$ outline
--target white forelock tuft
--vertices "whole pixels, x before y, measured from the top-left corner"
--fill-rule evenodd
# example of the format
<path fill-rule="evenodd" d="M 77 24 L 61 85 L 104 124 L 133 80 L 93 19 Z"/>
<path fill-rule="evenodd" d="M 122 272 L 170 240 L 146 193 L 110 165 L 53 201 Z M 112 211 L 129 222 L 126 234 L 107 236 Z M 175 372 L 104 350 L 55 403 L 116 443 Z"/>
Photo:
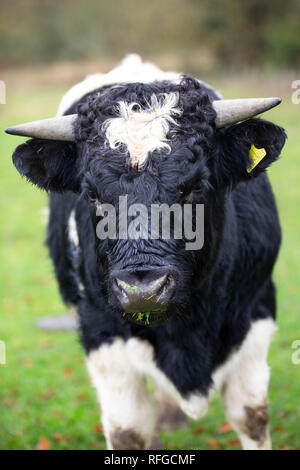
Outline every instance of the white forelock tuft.
<path fill-rule="evenodd" d="M 121 100 L 118 104 L 118 116 L 107 120 L 103 124 L 103 129 L 111 149 L 117 149 L 120 145 L 125 144 L 129 153 L 131 164 L 136 165 L 141 168 L 148 154 L 157 149 L 166 149 L 171 152 L 171 148 L 167 141 L 167 137 L 170 123 L 176 124 L 175 117 L 180 116 L 181 111 L 177 106 L 179 97 L 177 93 L 164 94 L 158 95 L 152 94 L 150 102 L 146 108 L 142 108 L 138 103 L 127 103 Z"/>

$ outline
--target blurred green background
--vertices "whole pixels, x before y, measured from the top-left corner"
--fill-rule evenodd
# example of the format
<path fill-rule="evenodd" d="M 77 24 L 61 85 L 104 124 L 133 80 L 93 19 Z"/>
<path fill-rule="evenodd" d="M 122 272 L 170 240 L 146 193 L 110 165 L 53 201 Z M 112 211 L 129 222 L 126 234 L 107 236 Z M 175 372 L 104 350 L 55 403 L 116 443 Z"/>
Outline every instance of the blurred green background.
<path fill-rule="evenodd" d="M 64 92 L 72 85 L 89 73 L 109 71 L 126 53 L 136 52 L 165 69 L 174 69 L 192 74 L 209 82 L 228 98 L 263 96 L 281 96 L 284 102 L 277 108 L 267 113 L 266 117 L 286 128 L 289 138 L 280 159 L 269 172 L 278 203 L 283 231 L 283 243 L 275 274 L 278 291 L 278 331 L 272 344 L 269 360 L 272 372 L 270 391 L 270 417 L 273 446 L 280 449 L 300 448 L 299 422 L 300 366 L 292 363 L 292 342 L 300 338 L 299 311 L 300 300 L 299 245 L 300 217 L 299 151 L 300 147 L 299 106 L 291 102 L 292 82 L 300 78 L 299 1 L 233 0 L 151 0 L 84 0 L 51 0 L 0 0 L 0 80 L 5 80 L 7 92 L 6 105 L 0 104 L 0 225 L 1 229 L 0 262 L 0 339 L 6 342 L 8 363 L 0 366 L 0 449 L 105 449 L 96 398 L 85 369 L 84 356 L 75 332 L 51 332 L 37 329 L 34 321 L 43 316 L 60 314 L 66 310 L 58 294 L 52 266 L 44 246 L 45 226 L 41 212 L 47 201 L 47 196 L 21 179 L 11 162 L 12 151 L 23 139 L 5 135 L 2 130 L 9 125 L 53 116 Z M 224 425 L 225 419 L 220 400 L 215 397 L 205 418 L 185 429 L 160 434 L 166 449 L 239 449 L 238 437 Z"/>
<path fill-rule="evenodd" d="M 142 54 L 178 54 L 190 61 L 189 55 L 195 53 L 196 57 L 192 64 L 208 67 L 233 66 L 239 67 L 268 65 L 296 67 L 300 65 L 299 23 L 300 5 L 299 0 L 225 0 L 151 0 L 65 0 L 61 2 L 53 0 L 1 0 L 0 39 L 1 45 L 0 64 L 34 64 L 45 63 L 61 60 L 78 60 L 94 58 L 99 56 L 120 57 L 125 53 L 138 50 Z"/>

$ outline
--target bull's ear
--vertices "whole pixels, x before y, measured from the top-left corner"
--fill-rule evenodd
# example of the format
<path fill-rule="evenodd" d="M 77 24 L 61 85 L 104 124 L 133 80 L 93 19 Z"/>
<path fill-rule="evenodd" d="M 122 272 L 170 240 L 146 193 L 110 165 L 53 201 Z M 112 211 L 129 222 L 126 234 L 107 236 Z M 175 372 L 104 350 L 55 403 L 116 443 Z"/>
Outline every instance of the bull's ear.
<path fill-rule="evenodd" d="M 218 130 L 218 150 L 216 158 L 214 158 L 214 174 L 218 184 L 233 186 L 242 180 L 248 180 L 256 176 L 262 172 L 272 163 L 278 158 L 286 140 L 286 135 L 283 128 L 272 123 L 261 119 L 249 119 L 249 120 Z"/>
<path fill-rule="evenodd" d="M 47 191 L 49 190 L 61 192 L 67 190 L 78 191 L 80 187 L 80 181 L 77 162 L 77 153 L 75 143 L 50 140 L 32 139 L 17 147 L 13 154 L 13 162 L 20 174 L 41 188 Z"/>

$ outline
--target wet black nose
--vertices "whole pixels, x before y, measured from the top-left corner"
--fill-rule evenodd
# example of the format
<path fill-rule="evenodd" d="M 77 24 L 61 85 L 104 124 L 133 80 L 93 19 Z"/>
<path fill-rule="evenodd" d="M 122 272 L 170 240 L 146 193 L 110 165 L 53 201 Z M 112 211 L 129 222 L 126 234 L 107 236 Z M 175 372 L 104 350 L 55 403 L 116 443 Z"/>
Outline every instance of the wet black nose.
<path fill-rule="evenodd" d="M 175 287 L 175 283 L 174 278 L 168 268 L 161 268 L 145 271 L 129 272 L 125 270 L 115 272 L 112 277 L 112 289 L 124 312 L 141 312 L 165 310 L 173 294 Z"/>

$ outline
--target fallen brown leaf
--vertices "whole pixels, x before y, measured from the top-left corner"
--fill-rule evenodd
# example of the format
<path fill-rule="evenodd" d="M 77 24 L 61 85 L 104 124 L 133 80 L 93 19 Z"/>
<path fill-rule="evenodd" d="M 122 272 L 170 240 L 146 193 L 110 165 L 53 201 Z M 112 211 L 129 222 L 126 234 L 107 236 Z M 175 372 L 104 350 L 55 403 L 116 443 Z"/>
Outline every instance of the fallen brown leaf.
<path fill-rule="evenodd" d="M 228 441 L 229 445 L 234 446 L 232 447 L 237 447 L 241 448 L 242 447 L 240 441 L 237 439 L 232 439 Z"/>
<path fill-rule="evenodd" d="M 62 433 L 57 432 L 52 435 L 54 436 L 52 436 L 55 441 L 61 444 L 65 444 L 65 443 L 69 442 L 69 439 L 61 434 Z"/>
<path fill-rule="evenodd" d="M 180 446 L 176 443 L 171 441 L 171 443 L 170 441 L 167 445 L 167 450 L 180 450 Z"/>
<path fill-rule="evenodd" d="M 192 430 L 192 433 L 195 435 L 201 434 L 205 429 L 205 426 L 204 425 L 200 425 L 198 426 Z"/>
<path fill-rule="evenodd" d="M 80 394 L 76 396 L 76 399 L 78 402 L 82 402 L 87 400 L 88 398 L 86 394 Z"/>
<path fill-rule="evenodd" d="M 284 430 L 284 427 L 282 425 L 278 425 L 274 427 L 273 430 L 274 431 L 280 431 Z"/>
<path fill-rule="evenodd" d="M 290 414 L 291 413 L 287 410 L 281 410 L 281 411 L 277 413 L 277 417 L 281 418 L 286 416 Z"/>
<path fill-rule="evenodd" d="M 9 407 L 13 407 L 15 403 L 15 400 L 11 397 L 4 397 L 3 400 L 3 404 Z"/>
<path fill-rule="evenodd" d="M 210 447 L 214 450 L 220 450 L 221 448 L 220 444 L 215 440 L 210 438 L 211 439 L 207 439 L 207 442 Z"/>
<path fill-rule="evenodd" d="M 54 389 L 48 389 L 43 392 L 39 394 L 38 393 L 38 398 L 41 399 L 46 400 L 51 399 L 54 395 L 55 397 L 55 393 L 56 393 Z"/>
<path fill-rule="evenodd" d="M 97 423 L 93 425 L 93 431 L 101 434 L 103 433 L 103 429 L 101 425 Z"/>
<path fill-rule="evenodd" d="M 62 371 L 62 374 L 65 376 L 70 376 L 74 373 L 73 372 L 69 367 L 65 367 Z"/>
<path fill-rule="evenodd" d="M 219 430 L 220 432 L 225 433 L 232 431 L 232 429 L 231 425 L 227 422 L 224 422 L 220 425 Z"/>
<path fill-rule="evenodd" d="M 90 443 L 91 447 L 100 447 L 102 446 L 102 442 L 100 441 L 94 441 Z"/>
<path fill-rule="evenodd" d="M 51 447 L 50 442 L 47 438 L 43 437 L 41 437 L 38 442 L 35 448 L 37 450 L 49 450 L 50 448 Z"/>
<path fill-rule="evenodd" d="M 32 360 L 28 358 L 24 358 L 26 359 L 23 359 L 23 363 L 26 368 L 32 368 L 33 366 Z"/>

